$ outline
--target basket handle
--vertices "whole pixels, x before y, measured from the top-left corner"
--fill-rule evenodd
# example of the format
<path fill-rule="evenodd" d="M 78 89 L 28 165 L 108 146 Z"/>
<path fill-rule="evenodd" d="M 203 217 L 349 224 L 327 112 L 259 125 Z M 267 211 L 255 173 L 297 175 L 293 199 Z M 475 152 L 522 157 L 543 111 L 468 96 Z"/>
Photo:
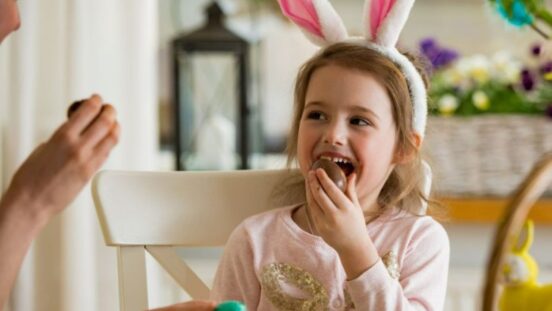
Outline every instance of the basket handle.
<path fill-rule="evenodd" d="M 509 202 L 495 235 L 492 252 L 487 265 L 482 309 L 485 311 L 493 311 L 497 310 L 498 294 L 498 280 L 501 266 L 502 266 L 510 245 L 512 244 L 515 233 L 520 231 L 526 218 L 534 204 L 544 192 L 552 180 L 552 152 L 546 154 L 538 161 L 524 181 L 518 188 L 513 197 Z"/>

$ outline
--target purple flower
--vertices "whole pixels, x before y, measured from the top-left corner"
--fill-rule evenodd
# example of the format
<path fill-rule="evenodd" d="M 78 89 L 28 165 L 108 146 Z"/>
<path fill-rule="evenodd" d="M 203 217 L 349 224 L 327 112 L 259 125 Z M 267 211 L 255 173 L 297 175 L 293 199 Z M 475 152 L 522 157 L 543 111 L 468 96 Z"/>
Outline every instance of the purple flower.
<path fill-rule="evenodd" d="M 458 53 L 455 51 L 450 49 L 442 48 L 438 45 L 435 39 L 431 38 L 428 38 L 421 40 L 419 46 L 422 53 L 429 61 L 434 69 L 438 69 L 448 65 L 458 58 Z"/>
<path fill-rule="evenodd" d="M 541 54 L 542 48 L 540 44 L 539 43 L 535 43 L 531 48 L 531 54 L 536 57 L 537 57 Z"/>
<path fill-rule="evenodd" d="M 526 91 L 530 91 L 534 89 L 535 85 L 535 78 L 532 72 L 527 69 L 523 69 L 521 73 L 521 82 L 524 90 Z"/>
<path fill-rule="evenodd" d="M 438 53 L 436 54 L 432 61 L 432 62 L 436 68 L 440 68 L 446 66 L 451 63 L 458 58 L 458 53 L 455 51 L 448 49 L 443 49 Z"/>
<path fill-rule="evenodd" d="M 435 49 L 438 49 L 436 42 L 436 40 L 432 38 L 424 38 L 426 39 L 422 39 L 419 45 L 422 52 L 422 53 L 426 54 L 430 52 Z"/>

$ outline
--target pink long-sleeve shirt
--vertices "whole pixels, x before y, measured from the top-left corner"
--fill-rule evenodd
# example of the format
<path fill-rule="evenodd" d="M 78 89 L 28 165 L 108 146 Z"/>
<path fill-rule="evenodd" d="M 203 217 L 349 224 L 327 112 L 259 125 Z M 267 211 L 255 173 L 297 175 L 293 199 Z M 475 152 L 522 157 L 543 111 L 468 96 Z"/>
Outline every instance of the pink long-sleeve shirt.
<path fill-rule="evenodd" d="M 320 310 L 360 310 L 364 311 L 399 310 L 442 310 L 446 291 L 449 257 L 449 238 L 442 226 L 429 216 L 417 216 L 391 209 L 367 225 L 367 230 L 382 259 L 354 280 L 347 281 L 345 272 L 336 251 L 318 237 L 303 231 L 292 219 L 292 214 L 297 205 L 273 210 L 248 218 L 234 230 L 229 239 L 215 277 L 211 298 L 216 301 L 237 300 L 244 302 L 249 310 L 277 310 L 281 311 Z"/>

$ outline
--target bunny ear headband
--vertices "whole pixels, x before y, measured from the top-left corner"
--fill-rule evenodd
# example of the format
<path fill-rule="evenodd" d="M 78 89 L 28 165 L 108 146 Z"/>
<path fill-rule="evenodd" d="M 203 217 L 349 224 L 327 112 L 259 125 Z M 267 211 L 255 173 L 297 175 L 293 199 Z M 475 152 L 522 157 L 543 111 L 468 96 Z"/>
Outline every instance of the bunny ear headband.
<path fill-rule="evenodd" d="M 283 13 L 286 16 L 299 26 L 309 40 L 319 46 L 323 47 L 340 42 L 348 42 L 355 43 L 376 51 L 387 57 L 401 70 L 408 84 L 413 108 L 413 129 L 423 140 L 427 119 L 427 95 L 424 81 L 414 65 L 409 59 L 398 51 L 395 46 L 412 8 L 415 0 L 366 0 L 364 11 L 365 37 L 357 38 L 350 38 L 343 22 L 328 0 L 278 0 Z M 428 196 L 431 186 L 431 170 L 428 164 L 424 160 L 423 167 L 425 176 L 423 186 L 424 193 Z M 428 205 L 424 202 L 418 212 L 425 214 Z"/>
<path fill-rule="evenodd" d="M 283 13 L 296 24 L 300 27 L 310 41 L 321 47 L 344 41 L 355 43 L 377 51 L 387 57 L 394 62 L 404 75 L 407 81 L 413 106 L 413 126 L 415 131 L 422 138 L 424 137 L 427 118 L 427 96 L 425 86 L 422 78 L 410 60 L 398 51 L 395 46 L 415 0 L 367 0 L 364 8 L 365 38 L 349 38 L 343 22 L 328 0 L 278 0 Z"/>

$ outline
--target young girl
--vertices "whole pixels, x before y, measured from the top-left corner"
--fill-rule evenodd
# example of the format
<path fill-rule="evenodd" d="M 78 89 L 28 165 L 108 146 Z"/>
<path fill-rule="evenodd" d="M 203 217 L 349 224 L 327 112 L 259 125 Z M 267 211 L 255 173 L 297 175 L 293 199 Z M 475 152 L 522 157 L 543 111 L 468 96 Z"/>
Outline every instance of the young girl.
<path fill-rule="evenodd" d="M 413 1 L 396 0 L 394 6 L 366 5 L 372 18 L 369 39 L 348 39 L 340 21 L 327 1 L 298 1 L 303 7 L 294 6 L 281 0 L 283 11 L 302 27 L 308 36 L 327 46 L 303 66 L 297 78 L 295 92 L 295 113 L 288 149 L 288 158 L 297 161 L 303 178 L 306 202 L 270 211 L 245 220 L 230 236 L 216 276 L 211 298 L 215 300 L 240 299 L 251 310 L 443 310 L 449 255 L 448 238 L 443 228 L 425 213 L 424 167 L 419 155 L 426 119 L 426 96 L 423 79 L 409 60 L 393 48 L 402 27 Z M 347 189 L 342 193 L 322 169 L 312 170 L 312 163 L 323 157 L 339 164 L 347 176 Z M 304 22 L 313 15 L 318 18 Z"/>

